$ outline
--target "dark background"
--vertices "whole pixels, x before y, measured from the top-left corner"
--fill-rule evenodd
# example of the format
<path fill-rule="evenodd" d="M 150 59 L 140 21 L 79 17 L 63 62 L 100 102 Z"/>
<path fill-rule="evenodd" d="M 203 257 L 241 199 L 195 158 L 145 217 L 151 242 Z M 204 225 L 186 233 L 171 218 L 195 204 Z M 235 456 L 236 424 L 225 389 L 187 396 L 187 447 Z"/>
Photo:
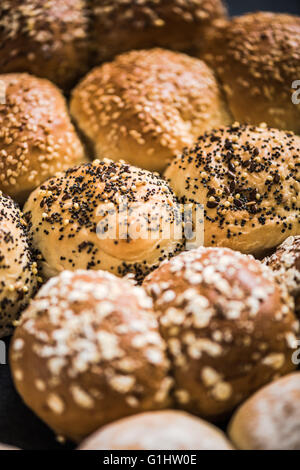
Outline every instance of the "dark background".
<path fill-rule="evenodd" d="M 22 404 L 21 400 L 17 395 L 12 385 L 8 366 L 0 365 L 0 442 L 4 442 L 10 444 L 18 446 L 24 449 L 65 449 L 72 448 L 71 443 L 61 447 L 56 441 L 52 432 L 27 408 Z M 300 0 L 227 0 L 227 4 L 231 15 L 239 15 L 246 12 L 262 10 L 292 13 L 300 15 Z"/>

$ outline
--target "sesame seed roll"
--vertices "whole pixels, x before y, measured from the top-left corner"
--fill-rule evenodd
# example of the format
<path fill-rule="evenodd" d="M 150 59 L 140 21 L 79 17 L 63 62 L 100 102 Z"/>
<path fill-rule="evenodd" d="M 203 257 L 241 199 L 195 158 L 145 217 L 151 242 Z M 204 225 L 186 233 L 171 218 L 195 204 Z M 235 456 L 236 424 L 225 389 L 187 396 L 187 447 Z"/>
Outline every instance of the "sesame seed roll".
<path fill-rule="evenodd" d="M 196 417 L 184 412 L 175 410 L 165 410 L 142 413 L 128 418 L 124 418 L 97 431 L 85 440 L 79 447 L 80 450 L 197 450 L 233 450 L 232 446 L 223 432 L 216 427 Z"/>
<path fill-rule="evenodd" d="M 136 413 L 168 406 L 169 400 L 168 395 L 172 380 L 167 375 L 169 366 L 165 351 L 165 345 L 159 333 L 157 321 L 152 310 L 152 302 L 141 287 L 137 287 L 125 280 L 117 278 L 110 273 L 99 271 L 65 271 L 57 277 L 53 278 L 44 285 L 23 315 L 14 335 L 10 350 L 10 362 L 15 385 L 26 404 L 59 435 L 78 441 L 103 425 L 117 419 Z"/>
<path fill-rule="evenodd" d="M 26 225 L 22 217 L 22 213 L 18 207 L 10 198 L 0 194 L 0 338 L 12 332 L 14 324 L 22 310 L 26 307 L 30 299 L 34 294 L 38 284 L 37 266 L 33 259 L 29 249 Z"/>
<path fill-rule="evenodd" d="M 5 103 L 0 105 L 0 189 L 22 204 L 30 192 L 50 176 L 79 162 L 84 159 L 84 151 L 81 143 L 75 131 L 68 114 L 64 97 L 54 85 L 46 80 L 37 78 L 27 74 L 5 74 L 0 76 L 0 80 L 5 86 Z"/>
<path fill-rule="evenodd" d="M 29 225 L 31 243 L 39 258 L 44 276 L 49 277 L 56 275 L 65 269 L 96 269 L 108 270 L 119 276 L 132 272 L 139 281 L 162 261 L 176 252 L 182 247 L 181 232 L 177 233 L 179 210 L 175 197 L 165 181 L 156 175 L 121 162 L 117 163 L 107 160 L 102 162 L 94 160 L 95 162 L 74 167 L 48 180 L 31 194 L 24 208 L 25 217 Z"/>
<path fill-rule="evenodd" d="M 261 389 L 257 392 L 244 403 L 240 407 L 232 417 L 229 427 L 229 431 L 230 437 L 238 449 L 245 450 L 299 450 L 300 446 L 300 436 L 299 432 L 300 412 L 299 402 L 300 398 L 300 371 L 288 375 L 275 381 Z"/>
<path fill-rule="evenodd" d="M 85 0 L 1 0 L 0 5 L 0 67 L 1 73 L 21 72 L 28 72 L 41 77 L 47 78 L 63 88 L 67 88 L 74 84 L 75 80 L 88 70 L 89 53 L 88 36 L 89 23 Z"/>
<path fill-rule="evenodd" d="M 258 127 L 235 124 L 230 127 L 223 127 L 201 135 L 195 145 L 173 160 L 164 174 L 175 193 L 182 202 L 203 204 L 204 208 L 204 246 L 225 246 L 244 253 L 261 256 L 266 250 L 276 247 L 290 235 L 296 235 L 300 233 L 299 215 L 300 211 L 300 184 L 299 175 L 300 153 L 300 138 L 290 133 L 267 128 L 263 125 Z"/>
<path fill-rule="evenodd" d="M 160 49 L 133 51 L 118 56 L 113 62 L 105 64 L 92 70 L 73 91 L 71 102 L 71 113 L 81 130 L 91 142 L 98 158 L 106 157 L 115 160 L 123 159 L 136 166 L 153 171 L 162 171 L 172 157 L 186 146 L 191 145 L 203 131 L 231 122 L 212 71 L 200 60 L 183 54 Z"/>
<path fill-rule="evenodd" d="M 219 28 L 216 28 L 204 46 L 209 49 L 203 57 L 212 66 L 219 78 L 225 92 L 230 110 L 234 118 L 238 121 L 257 125 L 263 121 L 271 127 L 300 133 L 300 112 L 299 95 L 296 91 L 299 87 L 296 82 L 293 88 L 293 82 L 299 80 L 300 74 L 300 17 L 286 14 L 258 12 L 247 14 L 219 24 Z M 295 96 L 294 102 L 292 99 L 294 92 Z"/>
<path fill-rule="evenodd" d="M 175 397 L 180 407 L 191 412 L 210 419 L 221 419 L 238 404 L 262 386 L 277 377 L 287 373 L 296 368 L 292 361 L 292 355 L 297 347 L 296 335 L 299 330 L 299 324 L 293 312 L 293 303 L 285 288 L 280 286 L 276 281 L 271 270 L 249 255 L 244 255 L 226 248 L 207 248 L 202 247 L 181 254 L 164 263 L 146 278 L 143 284 L 148 294 L 152 296 L 159 321 L 161 333 L 167 344 L 172 366 L 172 373 L 175 380 Z"/>
<path fill-rule="evenodd" d="M 93 29 L 92 36 L 95 62 L 98 63 L 112 58 L 117 54 L 133 49 L 149 48 L 158 46 L 180 51 L 202 50 L 203 38 L 207 30 L 212 28 L 212 24 L 214 20 L 226 18 L 227 14 L 226 9 L 222 0 L 113 0 L 92 0 L 91 5 L 92 9 Z"/>
<path fill-rule="evenodd" d="M 296 312 L 300 314 L 300 236 L 288 237 L 276 250 L 272 256 L 265 258 L 264 262 L 274 271 L 279 281 L 285 283 L 289 292 L 295 299 L 295 304 Z"/>

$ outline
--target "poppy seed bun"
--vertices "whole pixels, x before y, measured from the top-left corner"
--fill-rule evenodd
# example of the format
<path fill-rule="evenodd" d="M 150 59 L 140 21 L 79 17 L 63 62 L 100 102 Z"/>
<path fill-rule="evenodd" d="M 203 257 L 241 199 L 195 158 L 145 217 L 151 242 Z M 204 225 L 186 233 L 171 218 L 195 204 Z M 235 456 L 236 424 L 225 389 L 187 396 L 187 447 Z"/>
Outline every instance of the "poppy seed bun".
<path fill-rule="evenodd" d="M 96 63 L 111 59 L 117 54 L 134 49 L 149 48 L 158 46 L 180 51 L 187 51 L 202 49 L 203 38 L 208 28 L 211 28 L 213 20 L 226 17 L 226 8 L 221 0 L 141 0 L 137 1 L 133 0 L 113 0 L 92 0 L 92 17 L 94 22 L 93 35 L 93 46 Z"/>
<path fill-rule="evenodd" d="M 285 283 L 289 292 L 295 299 L 295 303 L 296 313 L 300 313 L 300 236 L 287 238 L 277 249 L 275 253 L 270 257 L 266 258 L 264 261 L 275 273 L 279 281 Z"/>
<path fill-rule="evenodd" d="M 66 88 L 73 84 L 76 79 L 88 70 L 88 44 L 87 39 L 88 19 L 84 0 L 1 0 L 0 9 L 0 67 L 1 73 L 21 72 L 28 72 L 49 79 L 61 87 Z"/>
<path fill-rule="evenodd" d="M 224 248 L 207 248 L 202 247 L 181 254 L 164 263 L 146 278 L 143 285 L 147 293 L 152 296 L 155 310 L 158 316 L 161 333 L 167 344 L 175 383 L 175 396 L 181 408 L 209 419 L 220 419 L 256 390 L 276 377 L 292 371 L 295 367 L 291 359 L 293 351 L 297 346 L 296 334 L 300 328 L 293 311 L 293 303 L 286 291 L 276 282 L 271 270 L 252 257 Z"/>
<path fill-rule="evenodd" d="M 56 87 L 47 80 L 37 78 L 27 74 L 6 74 L 0 76 L 0 80 L 6 86 L 5 103 L 0 105 L 0 189 L 19 202 L 24 202 L 30 192 L 50 176 L 54 175 L 58 171 L 63 170 L 83 160 L 84 156 L 83 148 L 69 117 L 64 97 Z"/>
<path fill-rule="evenodd" d="M 300 414 L 300 372 L 295 372 L 284 377 L 268 385 L 260 390 L 243 404 L 235 413 L 230 423 L 229 429 L 229 433 L 232 440 L 239 449 L 246 450 L 300 450 L 300 436 L 299 432 Z"/>
<path fill-rule="evenodd" d="M 79 450 L 233 450 L 232 446 L 226 437 L 224 433 L 214 426 L 200 419 L 181 411 L 169 410 L 164 411 L 147 412 L 123 419 L 102 428 L 86 439 L 80 446 Z"/>
<path fill-rule="evenodd" d="M 284 14 L 259 12 L 244 15 L 227 22 L 223 22 L 218 29 L 214 29 L 207 46 L 209 50 L 205 58 L 216 72 L 223 86 L 227 99 L 228 104 L 234 118 L 239 121 L 257 125 L 264 121 L 271 127 L 300 133 L 300 113 L 299 94 L 292 86 L 293 82 L 299 80 L 300 74 L 300 17 Z M 291 101 L 294 93 L 298 103 Z M 300 89 L 297 83 L 295 88 Z"/>
<path fill-rule="evenodd" d="M 76 166 L 50 179 L 32 193 L 23 209 L 28 222 L 32 246 L 39 256 L 44 276 L 51 277 L 66 269 L 96 269 L 108 270 L 119 276 L 132 272 L 139 281 L 160 263 L 181 248 L 182 241 L 177 239 L 175 230 L 179 211 L 175 197 L 165 181 L 150 172 L 136 168 L 120 162 L 105 161 L 101 162 L 96 160 L 92 163 Z"/>
<path fill-rule="evenodd" d="M 105 424 L 132 414 L 167 406 L 169 402 L 168 395 L 171 380 L 168 376 L 168 363 L 165 353 L 165 345 L 159 334 L 158 325 L 152 310 L 152 301 L 146 295 L 142 288 L 134 286 L 129 282 L 103 271 L 65 271 L 45 284 L 22 316 L 20 323 L 15 332 L 10 350 L 10 362 L 16 387 L 26 404 L 59 435 L 78 441 Z"/>
<path fill-rule="evenodd" d="M 29 249 L 26 227 L 21 212 L 15 203 L 8 197 L 0 195 L 0 338 L 12 332 L 14 323 L 18 318 L 20 313 L 28 304 L 37 287 L 37 268 Z"/>
<path fill-rule="evenodd" d="M 229 127 L 217 129 L 200 136 L 195 146 L 173 160 L 165 173 L 165 177 L 181 202 L 202 204 L 204 208 L 204 246 L 224 246 L 248 254 L 262 255 L 266 250 L 276 247 L 289 236 L 299 234 L 300 185 L 299 174 L 300 152 L 300 138 L 292 134 L 272 129 L 235 124 Z"/>
<path fill-rule="evenodd" d="M 223 103 L 213 72 L 201 60 L 182 54 L 160 49 L 133 51 L 117 57 L 113 62 L 105 64 L 91 71 L 73 91 L 71 102 L 71 112 L 80 129 L 91 142 L 98 158 L 106 157 L 115 160 L 123 159 L 134 165 L 153 171 L 162 171 L 170 159 L 187 145 L 191 145 L 203 131 L 231 122 Z"/>

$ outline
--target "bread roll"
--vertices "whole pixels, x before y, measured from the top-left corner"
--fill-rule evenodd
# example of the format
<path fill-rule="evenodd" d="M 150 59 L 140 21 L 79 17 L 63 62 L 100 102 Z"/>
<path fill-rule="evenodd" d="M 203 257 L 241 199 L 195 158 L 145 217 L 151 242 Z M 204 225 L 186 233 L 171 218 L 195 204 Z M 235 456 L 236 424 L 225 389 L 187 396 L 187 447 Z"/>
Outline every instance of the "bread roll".
<path fill-rule="evenodd" d="M 61 87 L 66 88 L 73 84 L 76 79 L 87 71 L 89 58 L 88 32 L 89 26 L 85 0 L 35 0 L 2 0 L 0 7 L 0 67 L 1 73 L 20 72 L 29 72 L 41 77 L 47 78 Z"/>
<path fill-rule="evenodd" d="M 30 299 L 35 292 L 38 283 L 37 266 L 33 259 L 29 249 L 26 226 L 21 213 L 18 207 L 10 198 L 0 194 L 0 338 L 12 332 L 14 323 L 18 318 L 20 313 L 27 305 Z"/>
<path fill-rule="evenodd" d="M 33 192 L 24 207 L 25 217 L 29 224 L 32 246 L 40 259 L 43 274 L 46 278 L 56 275 L 65 269 L 99 269 L 111 271 L 120 277 L 132 272 L 139 281 L 164 259 L 169 257 L 182 247 L 182 242 L 177 236 L 176 228 L 179 211 L 174 195 L 164 180 L 149 172 L 125 164 L 108 161 L 102 162 L 96 160 L 92 163 L 77 166 L 49 180 Z"/>
<path fill-rule="evenodd" d="M 50 176 L 54 175 L 57 171 L 65 169 L 83 160 L 84 156 L 83 148 L 71 122 L 66 107 L 65 100 L 59 90 L 52 84 L 46 80 L 37 78 L 27 74 L 6 74 L 0 76 L 0 80 L 5 86 L 5 103 L 0 105 L 0 189 L 18 201 L 23 203 L 30 192 Z"/>
<path fill-rule="evenodd" d="M 138 412 L 166 407 L 169 403 L 168 390 L 172 383 L 168 375 L 168 363 L 165 352 L 165 345 L 159 334 L 158 325 L 152 310 L 152 302 L 145 294 L 142 288 L 134 286 L 129 282 L 102 271 L 65 271 L 44 285 L 23 315 L 14 335 L 10 351 L 10 362 L 15 385 L 26 404 L 58 434 L 78 441 L 103 425 L 112 421 Z"/>
<path fill-rule="evenodd" d="M 183 203 L 201 204 L 204 208 L 204 245 L 210 246 L 228 247 L 241 252 L 261 256 L 268 250 L 277 246 L 289 236 L 300 234 L 299 214 L 300 208 L 300 187 L 299 174 L 300 152 L 300 137 L 263 126 L 257 127 L 246 126 L 236 123 L 229 127 L 225 127 L 205 133 L 194 146 L 173 160 L 165 172 L 165 176 L 175 193 Z"/>
<path fill-rule="evenodd" d="M 243 404 L 234 415 L 230 423 L 229 430 L 230 437 L 239 449 L 248 450 L 300 450 L 300 436 L 299 432 L 300 412 L 299 404 L 300 398 L 300 372 L 295 372 L 272 383 L 260 390 Z"/>
<path fill-rule="evenodd" d="M 181 411 L 169 410 L 152 412 L 142 413 L 132 417 L 122 419 L 99 430 L 85 440 L 80 446 L 79 450 L 233 450 L 232 446 L 227 439 L 223 432 L 214 426 L 200 419 Z"/>
<path fill-rule="evenodd" d="M 154 307 L 159 319 L 161 333 L 167 344 L 175 380 L 175 396 L 180 407 L 191 412 L 210 419 L 219 419 L 232 410 L 235 406 L 262 386 L 277 377 L 295 369 L 292 359 L 293 352 L 297 346 L 296 335 L 300 327 L 292 309 L 293 304 L 286 291 L 276 282 L 271 270 L 252 257 L 225 248 L 206 248 L 202 247 L 181 254 L 164 263 L 146 278 L 143 285 L 154 300 Z"/>
<path fill-rule="evenodd" d="M 300 119 L 299 86 L 298 82 L 300 75 L 300 17 L 286 14 L 259 12 L 244 15 L 227 22 L 219 22 L 219 28 L 212 31 L 211 40 L 207 39 L 209 52 L 206 52 L 205 58 L 216 72 L 223 86 L 232 115 L 238 121 L 257 125 L 262 122 L 266 122 L 269 126 L 284 130 L 289 130 L 300 134 Z"/>
<path fill-rule="evenodd" d="M 300 314 L 300 236 L 286 238 L 284 243 L 280 245 L 272 256 L 265 259 L 265 263 L 273 269 L 280 282 L 284 282 L 287 286 L 289 292 L 295 299 L 295 304 L 296 312 Z"/>
<path fill-rule="evenodd" d="M 144 0 L 140 1 L 130 0 L 113 0 L 92 0 L 93 38 L 94 59 L 96 63 L 113 58 L 117 54 L 133 49 L 149 48 L 157 46 L 180 51 L 202 50 L 203 37 L 212 26 L 213 20 L 225 18 L 227 12 L 222 0 Z"/>
<path fill-rule="evenodd" d="M 113 62 L 105 64 L 91 71 L 73 91 L 71 102 L 71 112 L 79 127 L 91 142 L 98 158 L 106 157 L 115 160 L 123 159 L 134 165 L 153 171 L 162 171 L 170 159 L 187 145 L 191 145 L 199 135 L 206 130 L 232 122 L 223 103 L 217 82 L 211 70 L 201 61 L 183 54 L 160 49 L 133 51 L 117 57 Z"/>

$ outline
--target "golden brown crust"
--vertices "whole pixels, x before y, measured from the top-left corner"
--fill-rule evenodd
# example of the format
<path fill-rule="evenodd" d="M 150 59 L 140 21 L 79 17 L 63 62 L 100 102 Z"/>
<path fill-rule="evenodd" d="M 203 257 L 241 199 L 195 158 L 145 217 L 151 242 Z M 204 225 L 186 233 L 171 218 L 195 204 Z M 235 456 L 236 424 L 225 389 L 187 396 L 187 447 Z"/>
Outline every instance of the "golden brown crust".
<path fill-rule="evenodd" d="M 296 236 L 294 237 L 289 237 L 279 246 L 274 254 L 264 260 L 265 264 L 269 266 L 274 271 L 280 282 L 284 282 L 286 285 L 289 292 L 295 299 L 295 304 L 296 312 L 300 314 L 300 236 Z"/>
<path fill-rule="evenodd" d="M 143 285 L 154 300 L 154 308 L 158 315 L 161 334 L 166 341 L 171 359 L 173 375 L 175 379 L 175 396 L 181 408 L 211 419 L 219 418 L 230 411 L 253 392 L 276 377 L 292 371 L 295 367 L 292 361 L 292 354 L 297 346 L 296 335 L 300 326 L 292 311 L 293 303 L 286 291 L 277 284 L 271 270 L 253 258 L 225 248 L 201 248 L 181 254 L 164 263 L 146 278 Z"/>
<path fill-rule="evenodd" d="M 79 127 L 92 143 L 98 158 L 106 157 L 115 160 L 123 159 L 137 166 L 153 171 L 162 171 L 170 159 L 187 145 L 191 145 L 200 134 L 206 130 L 230 123 L 231 120 L 226 110 L 216 81 L 212 71 L 201 61 L 183 54 L 160 49 L 133 51 L 117 57 L 113 62 L 104 64 L 90 72 L 87 76 L 73 91 L 71 103 L 71 112 Z"/>
<path fill-rule="evenodd" d="M 65 89 L 71 86 L 78 77 L 83 75 L 88 69 L 88 48 L 87 35 L 89 27 L 85 1 L 81 0 L 34 0 L 2 0 L 0 7 L 0 67 L 1 73 L 21 72 L 28 72 L 48 79 Z"/>
<path fill-rule="evenodd" d="M 259 255 L 269 249 L 277 246 L 289 236 L 299 234 L 300 186 L 299 172 L 300 154 L 300 138 L 291 134 L 262 126 L 258 127 L 245 126 L 238 123 L 226 128 L 222 128 L 206 133 L 198 139 L 196 145 L 173 160 L 164 175 L 177 196 L 185 203 L 202 204 L 204 208 L 204 245 L 209 246 L 225 246 L 246 253 Z"/>
<path fill-rule="evenodd" d="M 135 416 L 123 419 L 102 428 L 86 439 L 79 447 L 80 450 L 232 450 L 233 448 L 223 432 L 214 426 L 200 419 L 181 411 L 170 410 L 162 411 L 142 413 Z"/>
<path fill-rule="evenodd" d="M 30 299 L 34 294 L 38 285 L 37 266 L 33 259 L 29 249 L 27 229 L 21 212 L 17 205 L 9 198 L 0 194 L 0 338 L 12 332 L 13 327 L 20 314 L 27 306 Z"/>
<path fill-rule="evenodd" d="M 37 78 L 27 74 L 0 74 L 0 79 L 5 86 L 5 103 L 0 105 L 0 188 L 4 193 L 8 194 L 18 201 L 23 203 L 30 192 L 50 176 L 79 162 L 84 160 L 84 150 L 69 117 L 64 97 L 54 85 L 46 80 Z"/>
<path fill-rule="evenodd" d="M 141 0 L 137 2 L 133 0 L 113 0 L 92 0 L 92 17 L 94 22 L 93 35 L 93 46 L 96 63 L 111 59 L 117 54 L 133 49 L 149 48 L 158 46 L 180 51 L 202 50 L 203 37 L 213 20 L 226 17 L 226 8 L 221 0 Z"/>
<path fill-rule="evenodd" d="M 258 12 L 235 18 L 231 21 L 221 23 L 220 27 L 213 32 L 205 58 L 216 72 L 222 82 L 230 109 L 235 119 L 241 122 L 257 125 L 262 122 L 266 122 L 269 126 L 284 130 L 290 130 L 300 134 L 300 105 L 292 102 L 292 95 L 296 90 L 291 87 L 294 81 L 299 80 L 300 74 L 300 17 L 285 14 Z"/>
<path fill-rule="evenodd" d="M 31 408 L 57 433 L 77 441 L 109 422 L 139 412 L 166 407 L 169 403 L 168 393 L 173 381 L 168 377 L 168 363 L 165 353 L 165 345 L 159 334 L 157 322 L 153 314 L 151 299 L 147 297 L 142 288 L 134 286 L 129 282 L 102 271 L 66 271 L 45 284 L 23 315 L 14 335 L 10 351 L 10 362 L 16 387 L 27 405 Z"/>
<path fill-rule="evenodd" d="M 49 277 L 56 275 L 65 269 L 101 269 L 110 271 L 119 276 L 133 272 L 137 280 L 141 280 L 162 261 L 178 251 L 182 245 L 182 240 L 177 238 L 175 230 L 179 211 L 174 194 L 163 179 L 147 171 L 136 168 L 124 163 L 116 163 L 107 160 L 102 162 L 95 162 L 74 167 L 50 179 L 32 193 L 24 208 L 25 217 L 29 224 L 32 247 L 39 253 L 44 276 Z M 164 232 L 167 227 L 170 231 Z"/>
<path fill-rule="evenodd" d="M 300 420 L 300 410 L 299 406 L 300 396 L 300 372 L 296 372 L 278 380 L 261 389 L 243 404 L 234 415 L 230 423 L 229 432 L 231 439 L 238 448 L 244 450 L 299 450 L 300 446 L 299 424 Z"/>

